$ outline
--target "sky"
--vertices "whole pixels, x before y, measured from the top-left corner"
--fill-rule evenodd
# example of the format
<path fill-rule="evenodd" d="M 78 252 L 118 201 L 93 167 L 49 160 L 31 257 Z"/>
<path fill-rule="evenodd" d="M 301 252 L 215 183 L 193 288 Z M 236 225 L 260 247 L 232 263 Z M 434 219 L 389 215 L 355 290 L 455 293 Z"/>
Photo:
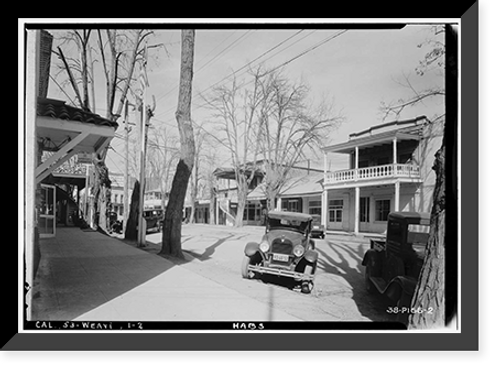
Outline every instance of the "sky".
<path fill-rule="evenodd" d="M 315 102 L 325 99 L 333 102 L 335 111 L 342 114 L 345 119 L 341 126 L 331 134 L 325 145 L 347 141 L 349 134 L 383 122 L 380 110 L 381 101 L 390 102 L 413 95 L 411 89 L 402 85 L 406 74 L 416 90 L 444 85 L 443 76 L 432 72 L 417 77 L 415 70 L 429 46 L 417 47 L 432 35 L 429 24 L 409 25 L 400 30 L 367 30 L 315 29 L 313 24 L 304 29 L 201 29 L 196 31 L 192 116 L 197 123 L 203 123 L 209 114 L 200 107 L 202 100 L 200 94 L 208 94 L 214 85 L 229 82 L 228 78 L 235 72 L 240 80 L 245 78 L 246 65 L 256 67 L 260 62 L 271 68 L 284 64 L 283 71 L 291 80 L 305 82 L 310 88 L 310 99 Z M 165 125 L 175 130 L 176 124 L 174 115 L 177 101 L 180 66 L 180 30 L 155 30 L 155 34 L 147 40 L 150 45 L 163 43 L 167 49 L 158 49 L 149 53 L 147 72 L 149 81 L 148 102 L 154 94 L 156 100 L 156 109 L 152 124 L 158 126 Z M 416 107 L 405 110 L 400 118 L 405 119 L 425 114 L 430 118 L 443 113 L 444 108 L 442 101 L 430 100 Z M 111 144 L 116 151 L 108 152 L 110 159 L 107 164 L 111 171 L 122 173 L 124 168 L 123 154 L 124 142 L 117 138 Z M 104 82 L 97 94 L 97 112 L 104 115 Z M 68 100 L 53 83 L 48 97 Z M 123 124 L 116 132 L 123 136 Z M 343 167 L 344 163 L 340 160 L 337 167 Z M 388 117 L 385 122 L 395 120 Z"/>

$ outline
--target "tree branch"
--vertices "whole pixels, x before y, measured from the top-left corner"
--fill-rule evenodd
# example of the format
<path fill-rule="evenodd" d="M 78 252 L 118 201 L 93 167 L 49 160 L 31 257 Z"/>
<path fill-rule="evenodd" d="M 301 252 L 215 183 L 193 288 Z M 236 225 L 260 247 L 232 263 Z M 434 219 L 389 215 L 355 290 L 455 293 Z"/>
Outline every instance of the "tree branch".
<path fill-rule="evenodd" d="M 79 104 L 81 108 L 84 108 L 84 105 L 75 79 L 68 64 L 62 51 L 60 47 L 58 47 L 59 55 L 64 64 L 65 67 L 67 72 L 72 86 L 78 100 Z"/>

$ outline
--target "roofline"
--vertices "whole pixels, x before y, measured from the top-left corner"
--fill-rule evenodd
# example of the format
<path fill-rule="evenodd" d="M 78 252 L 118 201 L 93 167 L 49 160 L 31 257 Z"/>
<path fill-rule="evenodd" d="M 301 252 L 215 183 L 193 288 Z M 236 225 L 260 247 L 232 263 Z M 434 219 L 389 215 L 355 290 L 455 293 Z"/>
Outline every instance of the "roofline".
<path fill-rule="evenodd" d="M 423 120 L 429 122 L 429 121 L 425 115 L 421 115 L 414 118 L 401 120 L 396 120 L 391 122 L 379 124 L 368 128 L 362 131 L 349 134 L 349 138 L 361 135 L 368 133 L 373 130 L 379 129 L 384 127 L 396 125 L 401 125 L 408 124 L 413 122 L 413 123 L 417 124 L 418 121 Z"/>
<path fill-rule="evenodd" d="M 401 132 L 399 128 L 395 130 L 374 135 L 368 137 L 364 137 L 356 139 L 352 139 L 346 142 L 338 144 L 327 146 L 322 148 L 322 151 L 326 152 L 330 152 L 349 153 L 357 147 L 369 146 L 384 143 L 390 142 L 394 139 L 403 140 L 420 140 L 421 136 L 420 135 Z"/>
<path fill-rule="evenodd" d="M 374 130 L 395 125 L 402 125 L 412 123 L 418 124 L 419 121 L 425 120 L 426 123 L 430 123 L 428 119 L 424 114 L 411 119 L 399 120 L 394 121 L 373 126 L 360 132 L 350 134 L 348 142 L 345 142 L 328 146 L 322 147 L 322 152 L 330 152 L 349 153 L 357 147 L 364 146 L 369 146 L 387 142 L 394 139 L 405 140 L 420 140 L 421 136 L 420 135 L 403 132 L 403 130 L 408 128 L 397 128 L 393 130 L 372 135 L 355 138 L 357 137 L 369 133 Z"/>

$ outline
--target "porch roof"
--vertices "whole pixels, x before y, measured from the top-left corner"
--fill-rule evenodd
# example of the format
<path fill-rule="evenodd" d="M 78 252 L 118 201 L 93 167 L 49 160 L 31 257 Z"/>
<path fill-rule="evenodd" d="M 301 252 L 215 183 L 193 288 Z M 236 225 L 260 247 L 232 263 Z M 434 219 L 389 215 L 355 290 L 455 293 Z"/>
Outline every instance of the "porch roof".
<path fill-rule="evenodd" d="M 316 174 L 312 176 L 303 177 L 293 180 L 283 191 L 280 195 L 282 197 L 303 196 L 315 194 L 321 194 L 323 190 L 323 182 L 324 176 L 323 174 L 319 175 Z"/>
<path fill-rule="evenodd" d="M 282 198 L 294 197 L 321 194 L 323 190 L 323 174 L 316 174 L 300 177 L 295 177 L 289 180 L 283 188 L 281 193 L 278 196 Z M 261 183 L 247 195 L 247 200 L 253 201 L 266 199 L 265 188 L 264 190 L 265 184 Z"/>
<path fill-rule="evenodd" d="M 96 114 L 77 108 L 68 105 L 63 101 L 39 97 L 37 102 L 36 133 L 39 144 L 42 150 L 55 152 L 36 168 L 36 182 L 40 182 L 44 179 L 54 170 L 75 154 L 84 153 L 90 154 L 99 153 L 110 143 L 118 126 L 116 122 L 103 118 Z"/>
<path fill-rule="evenodd" d="M 360 148 L 369 147 L 386 143 L 391 143 L 394 139 L 399 140 L 420 140 L 421 136 L 418 134 L 403 132 L 397 129 L 390 131 L 386 132 L 359 138 L 353 139 L 343 143 L 328 146 L 321 148 L 325 152 L 330 152 L 343 153 L 348 154 L 354 151 L 356 147 Z"/>

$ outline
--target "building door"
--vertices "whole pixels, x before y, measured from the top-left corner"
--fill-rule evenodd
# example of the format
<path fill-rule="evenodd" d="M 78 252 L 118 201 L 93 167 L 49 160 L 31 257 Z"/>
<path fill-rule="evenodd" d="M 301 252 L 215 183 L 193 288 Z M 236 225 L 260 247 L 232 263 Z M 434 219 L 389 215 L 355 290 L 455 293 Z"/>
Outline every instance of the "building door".
<path fill-rule="evenodd" d="M 369 231 L 370 215 L 370 197 L 360 197 L 360 214 L 359 212 L 360 219 L 360 223 L 359 227 L 360 231 L 365 231 L 363 232 Z"/>
<path fill-rule="evenodd" d="M 54 237 L 56 230 L 56 193 L 55 186 L 51 185 L 41 184 L 40 206 L 38 220 L 38 225 L 40 237 L 43 238 Z"/>
<path fill-rule="evenodd" d="M 333 230 L 342 230 L 342 222 L 344 218 L 343 204 L 343 199 L 335 199 L 329 200 L 328 211 L 328 221 L 327 228 Z"/>

